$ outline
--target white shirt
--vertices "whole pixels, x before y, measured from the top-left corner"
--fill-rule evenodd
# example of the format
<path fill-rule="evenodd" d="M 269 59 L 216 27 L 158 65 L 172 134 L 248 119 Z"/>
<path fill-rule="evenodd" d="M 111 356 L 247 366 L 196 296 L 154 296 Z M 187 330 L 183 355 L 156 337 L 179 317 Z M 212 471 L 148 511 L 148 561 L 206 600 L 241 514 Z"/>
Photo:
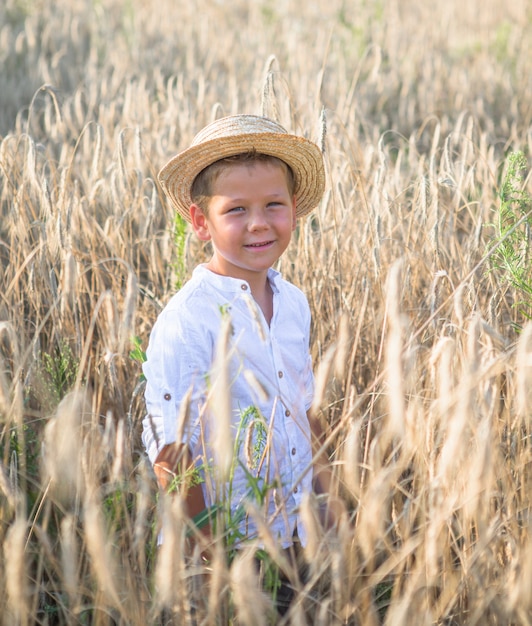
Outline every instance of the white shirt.
<path fill-rule="evenodd" d="M 246 499 L 251 500 L 262 512 L 271 531 L 284 547 L 289 546 L 296 525 L 301 542 L 305 543 L 305 530 L 299 522 L 298 510 L 303 494 L 311 490 L 312 481 L 310 428 L 306 414 L 312 402 L 314 381 L 309 350 L 310 311 L 304 294 L 272 268 L 267 275 L 273 291 L 273 316 L 269 327 L 245 280 L 216 275 L 204 266 L 198 266 L 190 279 L 170 301 L 158 318 L 152 330 L 143 371 L 147 381 L 145 397 L 148 414 L 144 419 L 142 438 L 152 464 L 165 445 L 175 442 L 177 437 L 180 406 L 187 393 L 191 390 L 190 412 L 180 438 L 188 446 L 199 467 L 203 467 L 203 493 L 207 507 L 224 499 L 229 502 L 232 515 L 236 515 Z M 234 451 L 231 473 L 221 482 L 216 470 L 219 451 L 220 405 L 216 406 L 217 395 L 206 401 L 215 384 L 214 362 L 223 316 L 230 315 L 229 362 L 227 389 L 230 394 L 230 435 Z M 253 520 L 243 518 L 239 524 L 240 532 L 247 537 L 253 537 L 256 530 Z M 259 496 L 250 489 L 252 483 L 262 492 Z"/>

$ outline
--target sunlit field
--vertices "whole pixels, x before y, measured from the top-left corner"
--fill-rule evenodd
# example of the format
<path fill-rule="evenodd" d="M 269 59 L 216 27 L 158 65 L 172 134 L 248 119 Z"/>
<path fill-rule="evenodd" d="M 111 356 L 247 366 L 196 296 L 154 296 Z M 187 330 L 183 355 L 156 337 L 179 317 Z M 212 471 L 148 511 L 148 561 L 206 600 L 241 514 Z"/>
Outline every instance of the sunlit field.
<path fill-rule="evenodd" d="M 384 0 L 189 0 L 2 0 L 0 11 L 0 624 L 86 624 L 102 626 L 271 624 L 354 625 L 527 625 L 532 623 L 532 324 L 532 266 L 530 256 L 532 212 L 532 2 Z M 261 542 L 274 562 L 282 557 L 266 526 L 246 550 L 232 551 L 231 526 L 220 523 L 211 545 L 187 550 L 195 525 L 185 514 L 181 497 L 161 494 L 139 438 L 144 409 L 141 364 L 155 316 L 208 253 L 174 215 L 155 179 L 158 169 L 208 122 L 223 115 L 248 112 L 267 115 L 323 147 L 328 187 L 320 206 L 300 224 L 278 269 L 307 294 L 313 317 L 311 349 L 316 373 L 316 407 L 328 433 L 326 445 L 345 512 L 336 529 L 322 527 L 317 498 L 306 499 L 303 513 L 310 540 L 305 550 L 309 580 L 292 579 L 298 594 L 287 615 L 275 618 L 272 585 L 258 576 L 251 557 Z M 157 548 L 157 533 L 163 526 L 167 540 Z M 203 560 L 200 548 L 210 548 L 211 559 Z"/>

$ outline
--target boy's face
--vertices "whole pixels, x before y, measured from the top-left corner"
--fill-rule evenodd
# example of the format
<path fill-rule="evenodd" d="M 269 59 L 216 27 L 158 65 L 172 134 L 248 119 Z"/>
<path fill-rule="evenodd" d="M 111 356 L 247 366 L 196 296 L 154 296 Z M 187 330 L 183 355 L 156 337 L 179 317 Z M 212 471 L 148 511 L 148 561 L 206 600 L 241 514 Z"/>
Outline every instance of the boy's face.
<path fill-rule="evenodd" d="M 251 164 L 236 164 L 221 173 L 214 183 L 208 209 L 208 216 L 195 204 L 190 209 L 193 227 L 199 239 L 212 242 L 213 256 L 207 267 L 216 273 L 246 280 L 251 284 L 266 277 L 267 271 L 277 260 L 287 248 L 296 225 L 295 210 L 295 198 L 290 194 L 285 174 L 281 167 L 270 163 L 257 161 Z"/>

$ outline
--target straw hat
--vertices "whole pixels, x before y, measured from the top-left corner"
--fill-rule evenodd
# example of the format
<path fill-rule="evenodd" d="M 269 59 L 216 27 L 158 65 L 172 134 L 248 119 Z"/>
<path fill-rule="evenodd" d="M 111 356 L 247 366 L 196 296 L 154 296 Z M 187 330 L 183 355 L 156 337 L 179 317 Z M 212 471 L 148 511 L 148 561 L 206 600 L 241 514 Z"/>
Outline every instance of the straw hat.
<path fill-rule="evenodd" d="M 301 217 L 311 211 L 319 202 L 324 191 L 325 179 L 323 160 L 321 152 L 317 145 L 302 137 L 290 134 L 279 124 L 269 119 L 253 115 L 236 115 L 218 119 L 205 127 L 195 136 L 190 147 L 172 158 L 159 172 L 158 178 L 164 190 L 181 216 L 190 223 L 189 207 L 192 203 L 191 186 L 196 176 L 209 165 L 223 158 L 252 151 L 274 156 L 286 162 L 293 171 L 295 184 L 296 208 L 296 217 Z"/>

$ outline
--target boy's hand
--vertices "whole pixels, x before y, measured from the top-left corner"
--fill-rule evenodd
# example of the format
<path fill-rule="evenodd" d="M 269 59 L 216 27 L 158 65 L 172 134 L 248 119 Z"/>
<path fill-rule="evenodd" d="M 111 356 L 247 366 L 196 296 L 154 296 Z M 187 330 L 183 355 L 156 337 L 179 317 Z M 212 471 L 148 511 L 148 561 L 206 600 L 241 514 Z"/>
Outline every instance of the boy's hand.
<path fill-rule="evenodd" d="M 187 470 L 193 466 L 192 458 L 187 447 L 182 444 L 173 443 L 167 445 L 162 448 L 157 457 L 154 464 L 154 469 L 159 485 L 164 491 L 168 491 L 178 476 L 186 476 Z M 186 480 L 182 480 L 179 485 L 178 488 L 185 497 L 186 509 L 187 515 L 192 519 L 197 515 L 205 511 L 206 507 L 201 484 L 196 484 L 188 485 Z M 199 534 L 207 538 L 211 538 L 211 531 L 210 524 L 206 523 L 202 528 L 198 530 Z"/>
<path fill-rule="evenodd" d="M 313 482 L 313 488 L 315 493 L 319 496 L 320 504 L 320 520 L 324 528 L 327 530 L 337 526 L 342 516 L 346 513 L 346 509 L 345 505 L 341 499 L 334 495 L 334 485 L 332 473 L 327 456 L 325 452 L 319 452 L 324 438 L 324 433 L 318 418 L 309 411 L 307 415 L 311 429 L 313 440 L 314 461 Z"/>
<path fill-rule="evenodd" d="M 319 513 L 320 521 L 325 531 L 337 528 L 342 518 L 346 513 L 346 508 L 344 502 L 339 498 L 329 494 L 324 501 L 320 502 Z"/>
<path fill-rule="evenodd" d="M 164 446 L 159 453 L 155 461 L 153 468 L 159 484 L 164 491 L 168 490 L 175 478 L 179 468 L 178 467 L 183 456 L 184 450 L 183 446 L 175 443 Z"/>

